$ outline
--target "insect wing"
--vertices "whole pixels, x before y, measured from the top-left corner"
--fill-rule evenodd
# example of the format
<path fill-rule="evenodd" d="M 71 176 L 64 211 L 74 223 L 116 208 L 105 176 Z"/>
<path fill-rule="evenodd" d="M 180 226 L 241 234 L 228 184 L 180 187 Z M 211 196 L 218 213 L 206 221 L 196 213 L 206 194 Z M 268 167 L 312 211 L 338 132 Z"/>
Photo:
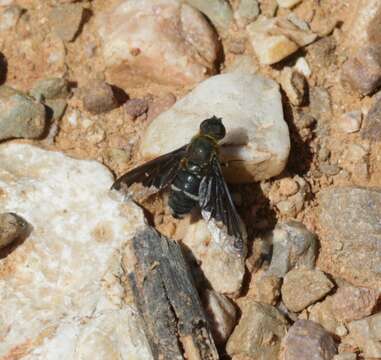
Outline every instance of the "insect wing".
<path fill-rule="evenodd" d="M 243 223 L 236 209 L 226 183 L 223 176 L 220 164 L 216 156 L 214 156 L 211 163 L 211 168 L 207 176 L 204 177 L 200 185 L 199 196 L 199 202 L 201 209 L 202 215 L 207 222 L 213 235 L 217 231 L 219 240 L 231 251 L 243 257 L 246 250 L 246 231 Z"/>
<path fill-rule="evenodd" d="M 181 161 L 186 152 L 187 144 L 185 146 L 154 159 L 126 173 L 116 180 L 112 186 L 112 189 L 119 190 L 124 184 L 128 187 L 135 183 L 139 183 L 148 188 L 153 186 L 157 192 L 171 184 L 175 177 Z"/>

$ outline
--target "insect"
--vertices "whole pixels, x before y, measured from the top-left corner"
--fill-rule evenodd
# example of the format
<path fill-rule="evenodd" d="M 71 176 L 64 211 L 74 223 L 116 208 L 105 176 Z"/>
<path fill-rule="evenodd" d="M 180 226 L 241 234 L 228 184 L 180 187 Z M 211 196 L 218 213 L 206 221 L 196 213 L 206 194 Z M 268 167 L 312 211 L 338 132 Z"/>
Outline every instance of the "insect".
<path fill-rule="evenodd" d="M 128 172 L 117 179 L 111 189 L 120 190 L 125 184 L 128 188 L 135 183 L 139 183 L 148 188 L 152 187 L 157 191 L 170 189 L 168 204 L 174 217 L 179 218 L 188 213 L 195 207 L 199 206 L 202 216 L 213 228 L 219 230 L 224 229 L 225 236 L 223 240 L 229 250 L 243 257 L 246 233 L 242 222 L 238 214 L 226 183 L 223 177 L 221 166 L 218 157 L 219 141 L 225 137 L 226 131 L 221 119 L 214 116 L 203 121 L 200 125 L 199 133 L 193 137 L 190 143 L 175 150 L 152 160 Z"/>

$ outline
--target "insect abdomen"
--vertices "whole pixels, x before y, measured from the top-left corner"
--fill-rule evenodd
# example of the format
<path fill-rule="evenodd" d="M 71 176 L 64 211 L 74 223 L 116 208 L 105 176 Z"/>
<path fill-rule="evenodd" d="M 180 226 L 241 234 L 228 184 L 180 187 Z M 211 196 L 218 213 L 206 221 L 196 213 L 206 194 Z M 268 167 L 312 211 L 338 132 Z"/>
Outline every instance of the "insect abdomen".
<path fill-rule="evenodd" d="M 180 217 L 185 214 L 189 213 L 192 209 L 198 202 L 198 196 L 200 183 L 201 179 L 196 175 L 193 174 L 185 169 L 181 169 L 178 173 L 171 187 L 171 192 L 169 198 L 168 204 L 172 211 L 174 217 Z"/>

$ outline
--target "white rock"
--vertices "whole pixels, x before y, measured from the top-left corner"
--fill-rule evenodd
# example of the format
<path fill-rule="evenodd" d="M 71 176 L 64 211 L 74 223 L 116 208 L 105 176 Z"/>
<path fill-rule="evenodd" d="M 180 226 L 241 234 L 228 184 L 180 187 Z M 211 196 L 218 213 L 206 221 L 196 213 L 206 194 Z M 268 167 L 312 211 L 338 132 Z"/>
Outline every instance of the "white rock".
<path fill-rule="evenodd" d="M 81 359 L 153 359 L 146 339 L 141 329 L 136 311 L 125 303 L 126 288 L 120 279 L 123 275 L 122 261 L 123 249 L 134 233 L 144 225 L 144 219 L 140 209 L 132 203 L 124 203 L 117 193 L 110 197 L 109 189 L 113 181 L 111 173 L 102 165 L 93 161 L 83 161 L 72 159 L 60 153 L 46 151 L 30 145 L 13 143 L 8 143 L 0 146 L 0 206 L 0 212 L 13 211 L 21 215 L 33 227 L 30 236 L 6 257 L 0 260 L 0 359 L 18 358 L 38 360 Z"/>
<path fill-rule="evenodd" d="M 131 76 L 143 79 L 149 79 L 161 83 L 173 85 L 187 85 L 196 83 L 207 77 L 211 73 L 216 71 L 215 66 L 219 45 L 216 33 L 202 14 L 197 10 L 176 0 L 124 0 L 111 10 L 101 15 L 98 20 L 98 29 L 103 45 L 103 55 L 108 70 L 107 74 L 111 83 L 119 85 L 131 85 Z"/>
<path fill-rule="evenodd" d="M 299 72 L 307 78 L 309 78 L 311 75 L 311 71 L 310 67 L 308 63 L 304 57 L 300 57 L 296 62 L 294 68 L 295 70 Z"/>
<path fill-rule="evenodd" d="M 202 271 L 203 275 L 208 281 L 217 293 L 236 295 L 239 291 L 241 287 L 243 278 L 245 271 L 245 264 L 243 258 L 225 250 L 213 239 L 207 225 L 203 219 L 198 221 L 190 223 L 183 223 L 186 231 L 182 237 L 182 241 L 191 252 L 193 256 L 197 261 Z"/>
<path fill-rule="evenodd" d="M 274 18 L 267 18 L 264 16 L 260 16 L 256 21 L 247 26 L 248 37 L 259 60 L 263 64 L 273 64 L 278 62 L 293 53 L 301 47 L 311 43 L 316 39 L 317 35 L 312 32 L 311 31 L 299 28 L 295 23 L 285 18 L 278 17 Z"/>
<path fill-rule="evenodd" d="M 225 169 L 225 174 L 229 181 L 239 183 L 267 179 L 280 173 L 286 164 L 290 147 L 288 128 L 283 118 L 283 112 L 278 83 L 263 77 L 239 72 L 234 72 L 215 76 L 201 83 L 189 94 L 177 102 L 172 108 L 158 116 L 148 127 L 142 139 L 140 150 L 144 158 L 152 158 L 176 149 L 189 142 L 194 135 L 198 132 L 201 121 L 214 115 L 222 118 L 227 131 L 227 136 L 221 141 L 225 146 L 221 147 L 221 161 L 228 165 Z"/>
<path fill-rule="evenodd" d="M 283 8 L 290 8 L 300 3 L 303 0 L 277 0 L 278 5 Z"/>

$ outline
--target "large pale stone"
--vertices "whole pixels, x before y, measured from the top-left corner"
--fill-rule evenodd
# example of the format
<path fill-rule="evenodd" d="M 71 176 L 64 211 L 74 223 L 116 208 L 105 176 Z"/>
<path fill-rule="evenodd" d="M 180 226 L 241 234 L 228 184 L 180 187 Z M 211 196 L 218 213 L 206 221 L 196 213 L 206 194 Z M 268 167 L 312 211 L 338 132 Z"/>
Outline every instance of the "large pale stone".
<path fill-rule="evenodd" d="M 216 71 L 215 67 L 219 46 L 216 33 L 202 14 L 197 10 L 176 0 L 128 0 L 120 3 L 110 11 L 101 15 L 98 20 L 98 29 L 103 45 L 103 53 L 107 68 L 110 82 L 119 86 L 131 85 L 131 76 L 172 85 L 187 85 L 197 83 Z"/>
<path fill-rule="evenodd" d="M 237 72 L 215 76 L 201 83 L 189 94 L 177 102 L 172 108 L 158 116 L 148 127 L 143 137 L 140 150 L 144 158 L 153 158 L 178 148 L 189 142 L 194 135 L 198 132 L 200 123 L 205 119 L 214 115 L 222 118 L 228 134 L 221 142 L 225 145 L 220 149 L 221 161 L 227 165 L 224 171 L 229 181 L 239 183 L 266 179 L 279 174 L 286 165 L 290 147 L 290 142 L 288 128 L 284 120 L 279 86 L 273 81 L 263 77 L 245 73 Z"/>
<path fill-rule="evenodd" d="M 126 304 L 126 290 L 122 279 L 124 274 L 122 264 L 123 249 L 134 233 L 144 225 L 144 219 L 140 209 L 132 203 L 123 203 L 119 194 L 110 195 L 109 189 L 113 181 L 111 173 L 98 162 L 74 160 L 59 153 L 46 151 L 30 145 L 9 143 L 0 146 L 0 212 L 13 211 L 23 217 L 32 228 L 30 235 L 9 254 L 0 260 L 0 359 L 11 359 L 56 360 L 61 359 L 152 359 L 147 341 L 141 330 L 136 311 L 132 306 Z"/>

